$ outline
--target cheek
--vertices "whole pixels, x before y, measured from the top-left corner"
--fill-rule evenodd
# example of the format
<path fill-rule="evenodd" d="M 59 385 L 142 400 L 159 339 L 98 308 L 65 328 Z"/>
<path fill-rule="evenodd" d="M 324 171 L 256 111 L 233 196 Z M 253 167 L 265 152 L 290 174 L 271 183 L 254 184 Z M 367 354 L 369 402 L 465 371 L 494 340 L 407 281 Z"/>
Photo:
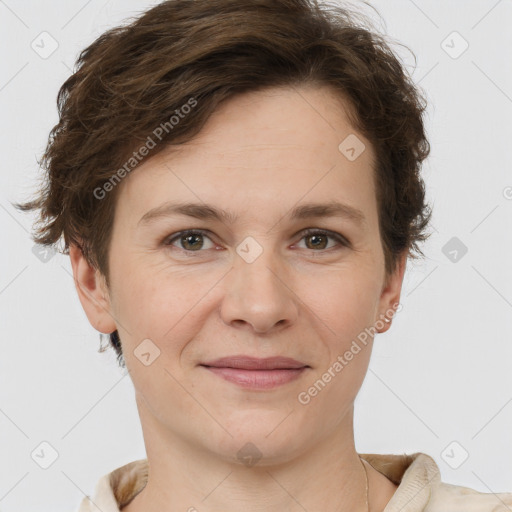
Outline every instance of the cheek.
<path fill-rule="evenodd" d="M 354 272 L 339 272 L 326 282 L 322 293 L 316 292 L 307 303 L 315 313 L 311 316 L 323 334 L 319 336 L 318 342 L 323 344 L 325 351 L 317 370 L 303 391 L 309 397 L 311 408 L 324 416 L 329 409 L 327 422 L 336 422 L 346 411 L 358 393 L 367 372 L 371 354 L 373 334 L 370 328 L 373 324 L 377 290 L 373 281 Z M 334 410 L 331 404 L 336 404 Z"/>
<path fill-rule="evenodd" d="M 123 343 L 133 351 L 145 339 L 153 340 L 162 353 L 162 359 L 172 366 L 176 365 L 176 359 L 186 345 L 199 331 L 204 320 L 204 313 L 207 302 L 204 298 L 212 285 L 208 281 L 203 285 L 192 276 L 186 276 L 179 273 L 144 271 L 140 268 L 126 272 L 126 278 L 118 280 L 116 288 L 116 300 L 115 315 L 118 322 Z"/>
<path fill-rule="evenodd" d="M 374 321 L 375 307 L 378 301 L 378 294 L 377 279 L 351 268 L 347 268 L 339 271 L 333 271 L 321 278 L 308 283 L 302 290 L 299 295 L 316 316 L 336 338 L 336 343 L 341 344 L 345 343 L 347 339 L 356 336 Z"/>

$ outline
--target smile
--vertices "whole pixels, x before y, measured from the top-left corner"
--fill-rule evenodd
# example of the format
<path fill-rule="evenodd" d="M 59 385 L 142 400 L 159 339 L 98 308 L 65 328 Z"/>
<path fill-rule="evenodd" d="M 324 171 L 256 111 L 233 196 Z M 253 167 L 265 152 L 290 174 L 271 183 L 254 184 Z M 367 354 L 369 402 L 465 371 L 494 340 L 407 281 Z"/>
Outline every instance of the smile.
<path fill-rule="evenodd" d="M 306 366 L 299 368 L 283 368 L 267 370 L 260 370 L 224 367 L 219 367 L 200 365 L 211 372 L 227 381 L 234 383 L 242 387 L 252 389 L 271 389 L 297 379 L 307 368 Z"/>

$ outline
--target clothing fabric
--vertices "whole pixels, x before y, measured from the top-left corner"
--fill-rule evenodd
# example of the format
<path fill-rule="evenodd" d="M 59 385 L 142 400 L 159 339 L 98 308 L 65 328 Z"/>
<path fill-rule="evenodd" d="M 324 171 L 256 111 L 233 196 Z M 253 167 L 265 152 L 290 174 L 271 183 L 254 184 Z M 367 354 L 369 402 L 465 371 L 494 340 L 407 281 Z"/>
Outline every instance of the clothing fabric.
<path fill-rule="evenodd" d="M 418 452 L 411 454 L 358 454 L 365 460 L 399 487 L 382 512 L 512 512 L 512 493 L 483 493 L 470 488 L 441 482 L 439 469 L 434 459 L 424 453 Z M 92 497 L 87 496 L 83 499 L 77 512 L 118 512 L 134 498 L 146 485 L 148 478 L 148 459 L 141 459 L 124 465 L 101 477 Z"/>

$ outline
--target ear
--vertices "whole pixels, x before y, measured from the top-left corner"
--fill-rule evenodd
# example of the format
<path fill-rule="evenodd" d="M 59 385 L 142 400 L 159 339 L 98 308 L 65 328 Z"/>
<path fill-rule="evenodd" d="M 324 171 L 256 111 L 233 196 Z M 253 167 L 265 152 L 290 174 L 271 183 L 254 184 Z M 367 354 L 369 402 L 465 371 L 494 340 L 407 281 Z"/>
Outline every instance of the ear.
<path fill-rule="evenodd" d="M 69 252 L 75 285 L 78 293 L 79 299 L 90 323 L 99 332 L 107 334 L 115 331 L 117 327 L 112 313 L 110 299 L 104 277 L 99 271 L 89 265 L 83 254 L 81 249 L 76 245 L 70 243 Z"/>
<path fill-rule="evenodd" d="M 403 280 L 405 272 L 407 260 L 407 251 L 405 250 L 399 258 L 395 271 L 390 275 L 387 278 L 382 290 L 379 306 L 379 318 L 376 319 L 376 323 L 380 320 L 379 324 L 384 324 L 384 327 L 378 329 L 379 334 L 385 332 L 390 328 L 393 315 L 394 315 L 399 304 Z M 388 322 L 384 320 L 385 318 L 389 320 Z"/>

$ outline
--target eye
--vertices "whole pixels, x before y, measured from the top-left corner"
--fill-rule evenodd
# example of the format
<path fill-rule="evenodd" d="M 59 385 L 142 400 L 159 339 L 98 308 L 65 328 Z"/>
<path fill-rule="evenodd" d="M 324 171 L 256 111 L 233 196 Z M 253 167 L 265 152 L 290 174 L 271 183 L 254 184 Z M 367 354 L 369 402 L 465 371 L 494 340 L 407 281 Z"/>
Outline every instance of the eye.
<path fill-rule="evenodd" d="M 302 236 L 301 240 L 305 239 L 307 241 L 309 238 L 310 242 L 306 242 L 306 248 L 311 249 L 317 252 L 321 250 L 331 249 L 334 246 L 327 247 L 328 239 L 333 239 L 340 245 L 347 247 L 350 245 L 349 241 L 341 235 L 337 233 L 329 231 L 324 230 L 312 229 L 308 229 L 302 232 Z"/>
<path fill-rule="evenodd" d="M 178 233 L 173 236 L 173 235 L 164 242 L 165 245 L 174 245 L 175 240 L 182 246 L 178 248 L 180 248 L 188 252 L 199 252 L 203 249 L 205 245 L 204 240 L 210 240 L 211 245 L 206 244 L 206 249 L 212 248 L 213 244 L 210 239 L 203 231 L 199 230 L 189 230 Z"/>
<path fill-rule="evenodd" d="M 215 245 L 205 231 L 201 230 L 186 230 L 170 236 L 164 241 L 164 245 L 177 247 L 175 244 L 179 244 L 178 247 L 187 253 L 199 252 L 203 249 L 212 249 Z M 315 252 L 319 252 L 323 250 L 332 249 L 334 245 L 328 246 L 328 240 L 331 239 L 336 241 L 338 245 L 349 247 L 350 243 L 345 237 L 335 232 L 310 228 L 302 232 L 301 240 L 310 240 L 310 242 L 306 242 L 306 249 L 311 249 Z"/>

